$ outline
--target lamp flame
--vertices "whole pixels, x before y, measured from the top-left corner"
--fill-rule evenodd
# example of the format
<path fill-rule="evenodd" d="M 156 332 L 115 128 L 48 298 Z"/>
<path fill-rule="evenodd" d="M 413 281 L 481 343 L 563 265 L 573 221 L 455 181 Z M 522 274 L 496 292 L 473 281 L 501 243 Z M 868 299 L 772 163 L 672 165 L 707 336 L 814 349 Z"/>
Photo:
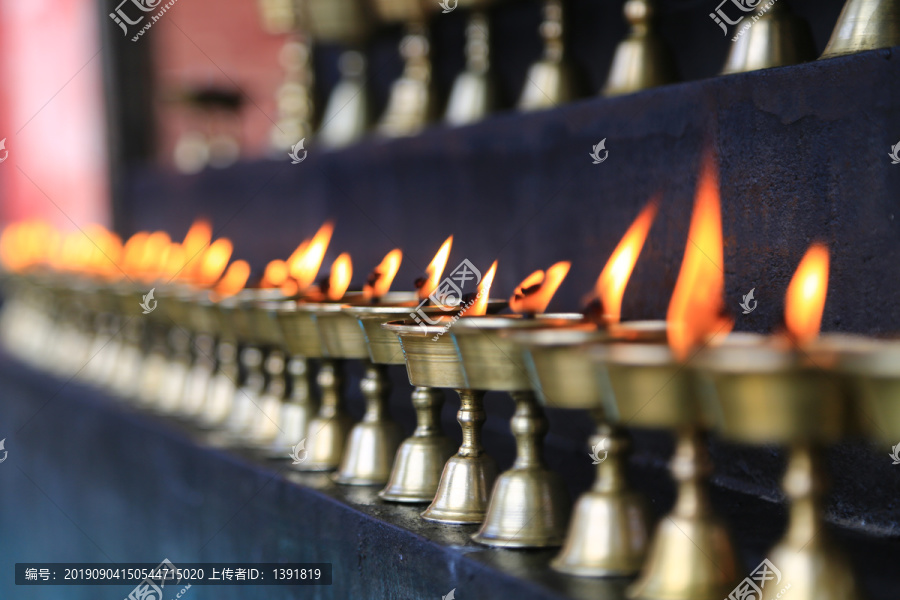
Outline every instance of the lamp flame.
<path fill-rule="evenodd" d="M 799 346 L 805 344 L 816 338 L 819 332 L 826 299 L 829 273 L 829 252 L 827 247 L 820 243 L 815 243 L 806 252 L 788 286 L 785 303 L 785 322 L 789 334 Z"/>
<path fill-rule="evenodd" d="M 416 285 L 418 289 L 418 299 L 422 300 L 430 296 L 438 286 L 439 282 L 447 263 L 453 240 L 452 234 L 443 243 L 426 269 L 426 276 L 416 281 Z"/>
<path fill-rule="evenodd" d="M 667 313 L 668 341 L 675 356 L 680 360 L 686 359 L 690 351 L 718 333 L 728 334 L 734 322 L 724 316 L 724 294 L 723 247 L 718 179 L 714 159 L 708 155 L 704 160 L 698 184 L 687 244 L 680 271 Z"/>
<path fill-rule="evenodd" d="M 288 266 L 286 261 L 280 259 L 276 259 L 269 262 L 266 267 L 260 285 L 263 288 L 272 288 L 281 287 L 287 279 L 288 275 Z"/>
<path fill-rule="evenodd" d="M 233 248 L 232 244 L 228 238 L 220 238 L 212 243 L 202 254 L 197 270 L 196 280 L 196 284 L 201 287 L 209 287 L 218 281 L 229 262 Z"/>
<path fill-rule="evenodd" d="M 402 251 L 399 249 L 394 249 L 389 252 L 372 272 L 369 276 L 363 288 L 363 296 L 366 300 L 377 299 L 385 295 L 389 290 L 402 262 Z"/>
<path fill-rule="evenodd" d="M 548 268 L 546 272 L 539 270 L 528 276 L 515 290 L 509 301 L 510 309 L 517 313 L 524 314 L 537 314 L 545 311 L 557 289 L 568 273 L 571 263 L 567 261 L 561 261 Z"/>
<path fill-rule="evenodd" d="M 291 256 L 296 260 L 289 261 L 289 273 L 296 281 L 298 290 L 303 292 L 313 283 L 317 275 L 331 239 L 334 225 L 329 221 L 322 225 L 298 258 L 293 256 L 299 252 L 300 248 Z"/>
<path fill-rule="evenodd" d="M 328 300 L 335 301 L 340 300 L 349 287 L 352 277 L 352 263 L 349 253 L 341 253 L 332 264 L 327 286 L 326 296 Z"/>
<path fill-rule="evenodd" d="M 479 316 L 486 315 L 490 292 L 497 268 L 498 262 L 496 259 L 482 279 L 477 288 L 476 298 L 474 302 L 465 313 L 470 316 Z"/>
<path fill-rule="evenodd" d="M 212 227 L 209 221 L 205 219 L 197 219 L 190 227 L 181 245 L 183 249 L 183 263 L 179 269 L 176 269 L 173 275 L 182 280 L 193 280 L 200 267 L 200 255 L 210 243 L 212 239 Z"/>
<path fill-rule="evenodd" d="M 221 279 L 214 287 L 214 292 L 219 298 L 223 298 L 231 296 L 243 289 L 250 275 L 250 266 L 245 260 L 239 260 L 230 264 Z"/>
<path fill-rule="evenodd" d="M 647 236 L 657 214 L 659 202 L 658 198 L 654 198 L 642 211 L 624 235 L 607 262 L 596 283 L 595 288 L 596 297 L 600 299 L 601 306 L 603 310 L 603 321 L 608 324 L 619 322 L 621 317 L 621 307 L 625 289 L 641 252 Z"/>

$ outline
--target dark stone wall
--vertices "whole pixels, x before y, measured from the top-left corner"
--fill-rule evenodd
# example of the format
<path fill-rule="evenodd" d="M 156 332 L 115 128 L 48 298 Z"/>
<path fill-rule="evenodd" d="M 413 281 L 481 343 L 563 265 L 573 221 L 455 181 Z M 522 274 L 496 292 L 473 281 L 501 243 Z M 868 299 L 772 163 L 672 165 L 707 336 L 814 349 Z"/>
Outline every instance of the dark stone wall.
<path fill-rule="evenodd" d="M 663 317 L 683 255 L 700 158 L 707 146 L 719 156 L 728 307 L 737 315 L 737 329 L 771 331 L 781 325 L 785 287 L 810 242 L 823 240 L 832 250 L 832 271 L 822 329 L 877 333 L 900 332 L 900 220 L 900 166 L 893 166 L 887 154 L 900 137 L 900 112 L 894 99 L 900 91 L 897 51 L 888 49 L 790 67 L 683 83 L 616 99 L 590 99 L 536 114 L 503 113 L 476 126 L 454 129 L 435 127 L 414 138 L 389 141 L 371 139 L 347 150 L 328 152 L 312 147 L 305 162 L 293 166 L 288 159 L 254 163 L 188 177 L 140 168 L 131 179 L 131 230 L 162 228 L 178 237 L 198 213 L 212 215 L 218 234 L 234 239 L 237 256 L 250 258 L 258 274 L 269 259 L 286 256 L 326 218 L 335 218 L 337 227 L 327 262 L 343 250 L 352 253 L 358 285 L 389 249 L 400 246 L 406 255 L 395 288 L 410 287 L 446 235 L 456 236 L 450 266 L 466 258 L 485 268 L 499 258 L 496 294 L 505 297 L 530 272 L 559 260 L 573 260 L 572 269 L 550 309 L 577 310 L 630 221 L 654 194 L 662 195 L 662 207 L 624 297 L 623 319 Z M 606 137 L 609 159 L 594 166 L 588 155 L 593 144 Z M 743 316 L 737 303 L 753 287 L 759 308 Z"/>

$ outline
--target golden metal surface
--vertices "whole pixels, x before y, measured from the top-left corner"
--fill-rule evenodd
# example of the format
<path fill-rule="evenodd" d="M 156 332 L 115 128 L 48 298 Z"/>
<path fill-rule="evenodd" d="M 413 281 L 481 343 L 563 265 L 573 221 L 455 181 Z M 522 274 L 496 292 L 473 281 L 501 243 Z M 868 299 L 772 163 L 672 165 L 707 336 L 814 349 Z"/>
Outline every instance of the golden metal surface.
<path fill-rule="evenodd" d="M 490 70 L 490 47 L 489 24 L 487 16 L 483 11 L 476 11 L 470 14 L 466 32 L 465 50 L 466 60 L 466 67 L 455 79 L 450 92 L 443 120 L 452 125 L 461 125 L 473 123 L 481 120 L 496 107 L 496 90 Z"/>
<path fill-rule="evenodd" d="M 497 476 L 497 467 L 495 461 L 486 454 L 481 443 L 481 429 L 486 417 L 483 405 L 484 392 L 469 390 L 457 390 L 461 403 L 457 416 L 462 432 L 462 444 L 456 453 L 445 464 L 432 502 L 422 514 L 422 518 L 431 521 L 453 524 L 480 524 L 485 517 L 492 487 Z"/>
<path fill-rule="evenodd" d="M 416 387 L 412 394 L 412 402 L 416 412 L 417 425 L 411 437 L 404 440 L 397 451 L 389 479 L 384 489 L 379 492 L 379 496 L 386 501 L 406 503 L 429 503 L 434 499 L 445 463 L 453 456 L 455 449 L 451 440 L 443 434 L 440 425 L 440 412 L 444 401 L 443 392 L 434 388 Z"/>
<path fill-rule="evenodd" d="M 304 302 L 288 301 L 278 305 L 275 314 L 281 327 L 286 347 L 289 353 L 294 356 L 301 356 L 307 358 L 321 358 L 325 356 L 325 349 L 314 318 L 314 307 Z"/>
<path fill-rule="evenodd" d="M 321 402 L 318 413 L 309 423 L 305 447 L 308 451 L 307 460 L 293 467 L 301 471 L 328 471 L 336 469 L 340 465 L 346 443 L 346 439 L 352 425 L 351 419 L 344 409 L 342 396 L 343 368 L 341 361 L 323 358 L 316 378 L 321 394 Z"/>
<path fill-rule="evenodd" d="M 355 425 L 350 432 L 340 465 L 333 477 L 336 483 L 348 485 L 384 485 L 389 479 L 395 455 L 402 439 L 402 431 L 396 423 L 390 420 L 387 414 L 387 403 L 390 391 L 390 381 L 387 375 L 386 366 L 373 364 L 366 359 L 366 372 L 361 382 L 361 389 L 366 400 L 366 411 L 361 421 Z M 343 313 L 347 317 L 352 319 L 359 334 L 363 334 L 354 316 Z"/>
<path fill-rule="evenodd" d="M 437 98 L 432 79 L 432 68 L 430 54 L 430 42 L 427 28 L 421 21 L 413 21 L 407 24 L 407 32 L 400 44 L 400 53 L 405 62 L 402 76 L 392 84 L 387 106 L 377 125 L 376 129 L 379 134 L 388 137 L 400 137 L 414 135 L 437 117 Z"/>
<path fill-rule="evenodd" d="M 656 4 L 653 0 L 628 0 L 624 6 L 624 15 L 631 27 L 628 37 L 617 46 L 606 82 L 601 94 L 608 97 L 633 93 L 638 91 L 672 83 L 678 80 L 677 70 L 672 59 L 671 51 L 657 32 L 655 16 Z"/>
<path fill-rule="evenodd" d="M 860 598 L 859 593 L 847 561 L 828 539 L 821 513 L 822 478 L 817 449 L 822 445 L 837 442 L 854 428 L 849 397 L 835 370 L 841 348 L 850 350 L 860 346 L 855 338 L 840 335 L 822 336 L 800 350 L 767 337 L 748 334 L 731 334 L 721 346 L 703 351 L 697 365 L 714 384 L 717 404 L 721 409 L 720 424 L 724 436 L 740 441 L 761 444 L 781 444 L 790 447 L 791 455 L 784 481 L 785 492 L 791 503 L 786 535 L 766 556 L 789 577 L 790 595 L 805 600 L 823 599 L 831 600 Z M 763 598 L 775 598 L 778 588 L 765 587 Z"/>
<path fill-rule="evenodd" d="M 649 541 L 650 521 L 643 497 L 628 486 L 625 476 L 625 468 L 630 440 L 625 432 L 613 428 L 604 421 L 601 409 L 593 412 L 598 430 L 588 441 L 592 448 L 602 448 L 603 456 L 596 454 L 601 460 L 597 467 L 597 476 L 591 490 L 581 495 L 576 503 L 568 531 L 562 549 L 549 565 L 555 570 L 572 575 L 588 577 L 612 577 L 633 576 L 643 566 Z"/>
<path fill-rule="evenodd" d="M 458 350 L 459 359 L 462 363 L 466 387 L 470 389 L 505 391 L 531 391 L 534 384 L 525 363 L 525 357 L 521 346 L 504 334 L 510 330 L 550 328 L 564 326 L 568 328 L 581 321 L 586 328 L 594 329 L 593 325 L 584 321 L 583 315 L 576 313 L 566 313 L 556 314 L 548 313 L 529 318 L 525 318 L 518 315 L 497 317 L 493 316 L 462 316 L 449 331 Z"/>
<path fill-rule="evenodd" d="M 846 375 L 854 396 L 858 401 L 854 406 L 858 413 L 858 420 L 867 433 L 877 439 L 886 452 L 894 444 L 900 442 L 900 340 L 868 340 L 864 343 L 852 349 L 846 347 L 839 350 L 838 369 Z"/>
<path fill-rule="evenodd" d="M 474 541 L 486 545 L 513 548 L 546 547 L 561 545 L 565 536 L 570 510 L 568 495 L 561 477 L 548 469 L 542 457 L 543 439 L 549 427 L 546 417 L 531 391 L 515 391 L 511 393 L 517 407 L 511 421 L 511 430 L 516 441 L 517 455 L 513 466 L 497 478 L 481 528 L 471 537 Z"/>
<path fill-rule="evenodd" d="M 443 393 L 431 388 L 416 387 L 411 395 L 417 418 L 417 426 L 412 436 L 403 441 L 396 453 L 386 486 L 378 495 L 386 501 L 410 503 L 431 502 L 437 489 L 443 467 L 454 451 L 453 443 L 442 433 L 439 419 L 440 409 L 443 403 Z M 359 305 L 348 305 L 345 310 L 357 318 L 365 336 L 370 358 L 375 364 L 404 364 L 403 352 L 398 335 L 382 327 L 384 323 L 403 317 L 414 315 L 419 303 L 416 292 L 393 292 L 380 299 L 379 304 Z M 456 310 L 450 307 L 424 306 L 420 309 L 427 315 L 453 314 Z"/>
<path fill-rule="evenodd" d="M 590 347 L 588 351 L 594 359 L 600 377 L 608 376 L 615 396 L 605 406 L 609 418 L 614 421 L 638 427 L 669 429 L 699 427 L 703 429 L 710 429 L 716 422 L 715 408 L 711 405 L 708 384 L 697 377 L 694 371 L 675 361 L 669 348 L 663 344 L 616 344 Z"/>
<path fill-rule="evenodd" d="M 361 305 L 348 305 L 346 310 L 357 318 L 365 336 L 370 359 L 377 364 L 405 364 L 402 348 L 398 337 L 395 333 L 381 327 L 385 323 L 402 319 L 415 312 L 419 302 L 415 292 L 394 292 L 389 294 L 377 304 Z M 429 315 L 438 315 L 447 313 L 443 308 L 435 306 L 423 306 L 421 310 L 425 311 Z"/>
<path fill-rule="evenodd" d="M 282 427 L 268 450 L 269 456 L 285 458 L 291 455 L 293 448 L 306 438 L 309 424 L 314 417 L 318 409 L 318 405 L 311 395 L 310 369 L 308 361 L 302 357 L 289 357 L 285 373 L 290 379 L 290 394 L 282 405 L 280 422 Z"/>
<path fill-rule="evenodd" d="M 730 335 L 720 346 L 703 351 L 694 362 L 705 378 L 711 381 L 714 387 L 713 401 L 709 404 L 715 411 L 715 423 L 726 437 L 740 442 L 762 444 L 789 444 L 807 442 L 832 443 L 842 438 L 847 432 L 852 415 L 842 383 L 833 370 L 837 355 L 820 347 L 797 351 L 789 347 L 776 347 L 769 336 L 742 333 Z"/>
<path fill-rule="evenodd" d="M 466 389 L 466 384 L 461 362 L 458 358 L 456 347 L 450 335 L 437 335 L 444 332 L 444 327 L 452 324 L 452 317 L 440 316 L 434 319 L 439 325 L 416 324 L 412 321 L 396 321 L 385 323 L 382 327 L 398 336 L 406 363 L 409 380 L 413 386 L 459 389 Z"/>
<path fill-rule="evenodd" d="M 523 111 L 540 110 L 550 108 L 575 99 L 577 90 L 576 77 L 565 51 L 565 37 L 562 0 L 545 0 L 544 9 L 544 20 L 540 27 L 540 34 L 544 43 L 544 56 L 529 68 L 517 108 Z"/>
<path fill-rule="evenodd" d="M 516 440 L 517 457 L 513 467 L 498 477 L 482 527 L 473 537 L 474 541 L 488 545 L 508 547 L 541 547 L 562 545 L 569 516 L 569 499 L 560 477 L 547 469 L 542 457 L 543 438 L 548 430 L 547 420 L 532 391 L 532 386 L 539 387 L 529 374 L 521 345 L 503 333 L 515 330 L 581 326 L 593 330 L 595 325 L 585 322 L 581 314 L 539 314 L 531 318 L 481 316 L 460 318 L 450 331 L 458 350 L 468 388 L 511 392 L 517 409 L 511 420 L 511 430 Z"/>
<path fill-rule="evenodd" d="M 301 0 L 301 13 L 305 21 L 306 29 L 317 41 L 356 45 L 365 41 L 376 22 L 376 18 L 366 0 Z"/>
<path fill-rule="evenodd" d="M 371 0 L 373 8 L 379 17 L 386 22 L 402 23 L 417 22 L 425 22 L 430 16 L 436 12 L 439 7 L 439 3 L 428 0 Z"/>
<path fill-rule="evenodd" d="M 528 367 L 538 385 L 539 398 L 545 406 L 589 410 L 598 428 L 588 442 L 600 461 L 597 467 L 597 476 L 591 490 L 581 495 L 576 503 L 568 531 L 561 550 L 551 563 L 552 569 L 572 575 L 590 577 L 614 577 L 635 575 L 643 564 L 648 542 L 650 526 L 644 500 L 628 486 L 624 476 L 629 440 L 626 432 L 612 427 L 606 422 L 603 409 L 605 399 L 612 395 L 608 379 L 598 377 L 593 361 L 583 347 L 587 344 L 600 344 L 616 340 L 645 341 L 664 341 L 666 332 L 665 321 L 616 324 L 609 331 L 582 326 L 510 331 L 507 336 L 525 348 Z"/>
<path fill-rule="evenodd" d="M 314 309 L 314 318 L 327 356 L 336 359 L 369 359 L 369 353 L 364 333 L 355 315 L 347 311 L 347 306 L 337 303 L 330 304 L 324 303 L 317 305 Z"/>
<path fill-rule="evenodd" d="M 363 137 L 371 128 L 374 121 L 370 95 L 366 83 L 367 60 L 362 51 L 354 47 L 343 52 L 338 61 L 338 66 L 341 77 L 333 89 L 325 106 L 320 128 L 316 135 L 316 143 L 327 148 L 340 148 L 354 143 Z"/>
<path fill-rule="evenodd" d="M 478 524 L 484 519 L 490 492 L 496 478 L 497 468 L 495 461 L 485 453 L 481 441 L 481 428 L 485 419 L 482 391 L 464 389 L 464 379 L 455 346 L 449 335 L 443 335 L 455 321 L 454 317 L 439 316 L 430 320 L 438 324 L 432 325 L 410 321 L 398 321 L 386 323 L 382 326 L 399 337 L 406 361 L 411 385 L 426 387 L 447 387 L 456 389 L 462 403 L 456 417 L 462 430 L 462 444 L 456 454 L 448 459 L 442 470 L 439 483 L 432 502 L 421 516 L 427 520 L 446 523 L 465 524 Z"/>
<path fill-rule="evenodd" d="M 722 71 L 722 75 L 796 64 L 816 59 L 815 48 L 810 29 L 806 21 L 795 15 L 785 3 L 779 2 L 770 7 L 764 5 L 752 16 L 759 19 L 741 34 L 742 27 L 751 25 L 749 17 L 738 26 L 735 35 L 741 36 L 732 44 Z"/>
<path fill-rule="evenodd" d="M 895 0 L 847 0 L 836 24 L 829 42 L 820 58 L 827 58 L 869 50 L 891 47 L 900 44 L 900 7 Z"/>
<path fill-rule="evenodd" d="M 601 376 L 608 373 L 614 394 L 613 401 L 607 403 L 607 416 L 620 425 L 674 429 L 678 437 L 670 468 L 677 485 L 676 503 L 671 512 L 660 521 L 653 535 L 640 576 L 628 590 L 629 596 L 645 600 L 720 600 L 729 594 L 737 580 L 737 562 L 728 531 L 712 511 L 705 483 L 712 468 L 708 456 L 703 431 L 714 421 L 707 401 L 702 399 L 700 379 L 691 367 L 676 361 L 668 347 L 662 344 L 616 344 L 590 348 L 590 354 L 595 359 Z"/>

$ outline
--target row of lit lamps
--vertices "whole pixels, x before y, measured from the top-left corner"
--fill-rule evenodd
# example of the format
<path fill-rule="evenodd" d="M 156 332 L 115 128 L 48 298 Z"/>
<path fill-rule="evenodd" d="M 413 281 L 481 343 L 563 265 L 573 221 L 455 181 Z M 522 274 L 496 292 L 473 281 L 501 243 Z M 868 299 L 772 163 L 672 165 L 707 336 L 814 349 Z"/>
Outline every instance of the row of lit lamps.
<path fill-rule="evenodd" d="M 213 239 L 208 224 L 197 223 L 180 244 L 161 233 L 138 233 L 124 243 L 101 227 L 65 235 L 37 221 L 12 225 L 0 237 L 6 295 L 0 331 L 7 348 L 34 364 L 102 384 L 145 408 L 189 419 L 232 442 L 291 459 L 300 471 L 331 471 L 338 484 L 384 486 L 379 495 L 386 501 L 429 504 L 421 516 L 442 523 L 481 524 L 474 541 L 504 548 L 563 546 L 552 567 L 581 577 L 639 575 L 629 594 L 647 599 L 721 600 L 742 577 L 729 535 L 712 511 L 704 486 L 711 469 L 703 436 L 714 429 L 733 441 L 783 444 L 791 448 L 784 490 L 792 505 L 786 537 L 766 555 L 788 580 L 796 598 L 848 599 L 861 597 L 850 568 L 821 531 L 818 448 L 864 429 L 883 441 L 900 437 L 900 347 L 894 342 L 819 333 L 828 280 L 829 253 L 820 243 L 810 247 L 786 291 L 785 332 L 770 336 L 730 333 L 733 322 L 724 315 L 723 247 L 717 174 L 708 157 L 701 172 L 684 258 L 665 322 L 620 322 L 622 295 L 658 210 L 655 200 L 645 207 L 611 255 L 596 284 L 595 299 L 583 313 L 545 314 L 545 310 L 568 271 L 568 262 L 526 277 L 508 301 L 488 300 L 497 262 L 483 275 L 465 261 L 442 280 L 453 238 L 442 245 L 411 293 L 389 291 L 403 255 L 394 249 L 369 276 L 361 292 L 348 292 L 353 267 L 346 253 L 335 259 L 328 277 L 314 283 L 332 237 L 328 223 L 286 259 L 269 263 L 258 288 L 245 288 L 250 268 L 242 261 L 230 262 L 230 243 Z M 628 426 L 670 429 L 678 436 L 671 471 L 679 489 L 675 506 L 651 536 L 644 502 L 624 481 Z M 563 481 L 544 464 L 541 447 L 548 425 L 541 406 L 589 410 L 598 427 L 591 443 L 598 471 L 594 487 L 579 498 L 572 519 Z M 513 467 L 500 475 L 481 443 L 485 391 L 509 391 L 517 406 L 510 425 L 518 451 Z M 406 364 L 418 425 L 405 441 L 387 413 L 389 364 Z M 367 371 L 360 385 L 367 408 L 363 420 L 353 425 L 343 406 L 342 367 L 347 360 L 363 360 Z M 438 423 L 444 387 L 459 392 L 462 445 L 454 450 Z M 317 361 L 318 404 L 312 393 L 310 359 Z M 473 274 L 479 282 L 473 296 L 460 295 Z"/>

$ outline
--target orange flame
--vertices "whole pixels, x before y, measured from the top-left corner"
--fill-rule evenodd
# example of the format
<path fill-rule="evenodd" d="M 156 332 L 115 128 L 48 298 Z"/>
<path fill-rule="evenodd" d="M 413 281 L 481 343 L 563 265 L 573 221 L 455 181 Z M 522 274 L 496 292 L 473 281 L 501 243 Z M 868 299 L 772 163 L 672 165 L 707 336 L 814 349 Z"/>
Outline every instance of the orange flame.
<path fill-rule="evenodd" d="M 137 275 L 140 271 L 142 264 L 145 249 L 150 233 L 145 231 L 139 231 L 128 238 L 123 249 L 122 269 L 130 276 Z"/>
<path fill-rule="evenodd" d="M 718 179 L 714 159 L 708 155 L 704 160 L 698 185 L 686 249 L 680 271 L 667 313 L 668 341 L 675 356 L 680 360 L 686 359 L 691 350 L 717 334 L 728 334 L 734 322 L 723 316 L 724 300 L 723 244 Z"/>
<path fill-rule="evenodd" d="M 399 249 L 394 249 L 388 253 L 377 267 L 373 270 L 363 288 L 363 296 L 366 300 L 377 299 L 383 296 L 388 292 L 400 266 L 402 261 L 402 251 Z"/>
<path fill-rule="evenodd" d="M 443 243 L 426 269 L 427 276 L 421 280 L 417 281 L 418 291 L 418 297 L 421 301 L 431 295 L 437 287 L 447 263 L 452 246 L 453 238 L 451 234 Z"/>
<path fill-rule="evenodd" d="M 332 264 L 328 284 L 328 288 L 326 294 L 328 300 L 335 301 L 340 300 L 348 288 L 352 278 L 352 263 L 349 253 L 341 253 Z"/>
<path fill-rule="evenodd" d="M 184 258 L 181 266 L 173 272 L 173 276 L 177 276 L 180 280 L 193 280 L 196 274 L 199 272 L 202 258 L 200 255 L 210 243 L 212 239 L 212 227 L 209 221 L 204 219 L 196 219 L 186 234 L 182 244 Z"/>
<path fill-rule="evenodd" d="M 184 248 L 181 244 L 171 244 L 166 255 L 165 260 L 162 267 L 161 278 L 169 280 L 178 275 L 180 271 L 184 268 L 186 259 L 186 252 Z"/>
<path fill-rule="evenodd" d="M 815 243 L 808 250 L 799 264 L 787 290 L 785 305 L 785 321 L 790 336 L 800 345 L 805 344 L 816 338 L 819 332 L 826 299 L 829 273 L 829 251 L 823 244 Z"/>
<path fill-rule="evenodd" d="M 603 318 L 606 323 L 616 323 L 620 322 L 622 301 L 626 287 L 658 210 L 659 199 L 653 199 L 642 211 L 627 231 L 607 262 L 596 283 L 595 292 L 600 301 L 604 313 Z"/>
<path fill-rule="evenodd" d="M 231 296 L 243 289 L 250 275 L 250 266 L 245 260 L 237 260 L 229 265 L 226 271 L 219 282 L 215 285 L 214 292 L 219 298 L 223 298 Z"/>
<path fill-rule="evenodd" d="M 496 259 L 482 279 L 477 288 L 476 300 L 466 312 L 466 316 L 480 316 L 486 314 L 489 299 L 490 289 L 496 273 L 498 262 Z"/>
<path fill-rule="evenodd" d="M 232 244 L 228 238 L 220 238 L 211 244 L 203 253 L 199 260 L 196 277 L 196 284 L 201 287 L 208 287 L 212 285 L 219 279 L 229 262 L 233 248 Z"/>
<path fill-rule="evenodd" d="M 5 228 L 0 238 L 0 259 L 5 267 L 10 271 L 19 272 L 41 264 L 47 264 L 59 268 L 60 260 L 60 246 L 64 237 L 53 226 L 46 222 L 38 219 L 33 219 L 12 224 Z"/>
<path fill-rule="evenodd" d="M 168 248 L 171 243 L 169 235 L 162 231 L 158 231 L 151 234 L 147 237 L 142 250 L 137 274 L 143 281 L 151 281 L 155 279 L 163 269 Z"/>
<path fill-rule="evenodd" d="M 568 273 L 571 263 L 567 261 L 562 261 L 553 265 L 545 272 L 539 270 L 528 276 L 515 290 L 509 301 L 510 309 L 517 313 L 537 314 L 545 311 L 557 289 Z"/>
<path fill-rule="evenodd" d="M 316 277 L 331 239 L 334 225 L 329 221 L 322 225 L 306 248 L 302 252 L 299 258 L 289 262 L 289 275 L 297 280 L 298 289 L 303 292 L 312 284 Z M 292 256 L 298 253 L 300 248 Z"/>
<path fill-rule="evenodd" d="M 280 259 L 276 259 L 269 262 L 266 266 L 260 286 L 266 288 L 280 287 L 286 280 L 288 276 L 288 267 L 286 262 Z"/>

